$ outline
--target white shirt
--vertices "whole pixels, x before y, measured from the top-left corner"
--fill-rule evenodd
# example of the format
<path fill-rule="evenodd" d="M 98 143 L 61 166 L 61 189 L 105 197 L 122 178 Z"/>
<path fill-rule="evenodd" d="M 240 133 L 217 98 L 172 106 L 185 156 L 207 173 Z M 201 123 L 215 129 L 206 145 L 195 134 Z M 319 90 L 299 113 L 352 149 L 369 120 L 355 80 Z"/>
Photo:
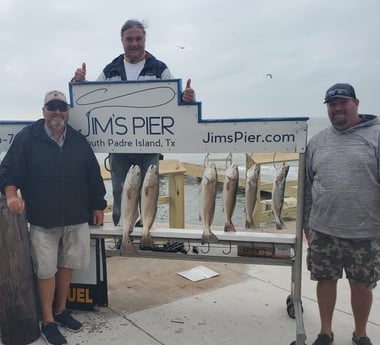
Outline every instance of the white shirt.
<path fill-rule="evenodd" d="M 127 80 L 137 80 L 139 75 L 143 68 L 145 64 L 145 59 L 144 59 L 137 63 L 133 64 L 128 62 L 124 59 L 124 64 L 127 77 Z"/>

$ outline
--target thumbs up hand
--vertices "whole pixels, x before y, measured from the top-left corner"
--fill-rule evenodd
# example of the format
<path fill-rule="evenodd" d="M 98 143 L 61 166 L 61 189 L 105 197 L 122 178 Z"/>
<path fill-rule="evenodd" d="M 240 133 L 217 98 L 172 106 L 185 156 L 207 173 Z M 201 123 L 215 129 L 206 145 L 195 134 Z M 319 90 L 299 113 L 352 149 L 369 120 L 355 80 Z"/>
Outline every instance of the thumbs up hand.
<path fill-rule="evenodd" d="M 191 86 L 191 79 L 188 79 L 186 85 L 186 87 L 182 94 L 182 101 L 185 102 L 193 102 L 195 99 L 195 92 Z"/>
<path fill-rule="evenodd" d="M 82 63 L 82 64 L 81 68 L 78 68 L 75 72 L 74 79 L 73 77 L 72 82 L 80 82 L 85 80 L 86 74 L 86 63 Z"/>

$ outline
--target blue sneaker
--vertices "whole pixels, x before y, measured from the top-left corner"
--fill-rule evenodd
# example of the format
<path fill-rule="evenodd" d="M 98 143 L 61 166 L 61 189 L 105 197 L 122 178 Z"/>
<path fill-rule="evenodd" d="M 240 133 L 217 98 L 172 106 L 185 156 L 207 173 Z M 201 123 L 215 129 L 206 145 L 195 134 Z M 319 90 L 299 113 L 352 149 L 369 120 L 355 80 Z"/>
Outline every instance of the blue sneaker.
<path fill-rule="evenodd" d="M 45 341 L 48 345 L 60 345 L 67 344 L 67 342 L 65 338 L 61 333 L 58 328 L 56 323 L 52 322 L 53 323 L 48 323 L 46 324 L 42 323 L 41 328 L 41 336 Z"/>
<path fill-rule="evenodd" d="M 82 323 L 71 316 L 71 311 L 70 311 L 66 309 L 59 313 L 55 313 L 54 316 L 55 321 L 61 326 L 65 327 L 68 331 L 76 332 L 80 331 L 83 327 Z"/>

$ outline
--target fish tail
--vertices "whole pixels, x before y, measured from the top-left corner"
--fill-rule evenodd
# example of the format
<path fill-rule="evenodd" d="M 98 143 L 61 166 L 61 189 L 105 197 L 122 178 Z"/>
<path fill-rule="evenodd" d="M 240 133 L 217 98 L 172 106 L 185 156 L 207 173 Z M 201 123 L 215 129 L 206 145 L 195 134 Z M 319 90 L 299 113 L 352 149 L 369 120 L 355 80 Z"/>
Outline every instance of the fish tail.
<path fill-rule="evenodd" d="M 285 225 L 283 221 L 281 221 L 283 220 L 279 218 L 278 221 L 276 218 L 276 229 L 278 230 L 282 229 Z"/>
<path fill-rule="evenodd" d="M 132 241 L 129 237 L 128 239 L 123 239 L 120 249 L 120 254 L 123 256 L 133 255 L 137 254 L 137 250 Z"/>
<path fill-rule="evenodd" d="M 212 231 L 208 231 L 210 232 L 203 232 L 202 236 L 201 241 L 202 244 L 209 243 L 217 243 L 219 241 L 218 239 Z"/>
<path fill-rule="evenodd" d="M 252 219 L 251 221 L 246 220 L 245 224 L 245 228 L 248 229 L 256 229 L 256 227 Z"/>
<path fill-rule="evenodd" d="M 141 238 L 140 248 L 141 247 L 153 247 L 154 245 L 154 240 L 151 236 L 150 234 L 143 234 Z"/>
<path fill-rule="evenodd" d="M 234 225 L 231 221 L 231 223 L 225 223 L 224 230 L 226 232 L 236 232 L 236 230 Z"/>

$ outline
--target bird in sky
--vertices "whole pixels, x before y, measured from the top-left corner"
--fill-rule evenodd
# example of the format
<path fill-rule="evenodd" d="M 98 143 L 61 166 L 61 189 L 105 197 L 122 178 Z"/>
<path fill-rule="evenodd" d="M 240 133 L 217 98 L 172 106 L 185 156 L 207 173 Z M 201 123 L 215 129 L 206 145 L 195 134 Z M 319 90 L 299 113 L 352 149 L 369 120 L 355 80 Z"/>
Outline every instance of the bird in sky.
<path fill-rule="evenodd" d="M 184 49 L 184 46 L 179 46 L 179 45 L 177 46 L 181 49 Z"/>
<path fill-rule="evenodd" d="M 268 73 L 268 74 L 265 75 L 269 77 L 272 79 L 272 74 Z"/>

